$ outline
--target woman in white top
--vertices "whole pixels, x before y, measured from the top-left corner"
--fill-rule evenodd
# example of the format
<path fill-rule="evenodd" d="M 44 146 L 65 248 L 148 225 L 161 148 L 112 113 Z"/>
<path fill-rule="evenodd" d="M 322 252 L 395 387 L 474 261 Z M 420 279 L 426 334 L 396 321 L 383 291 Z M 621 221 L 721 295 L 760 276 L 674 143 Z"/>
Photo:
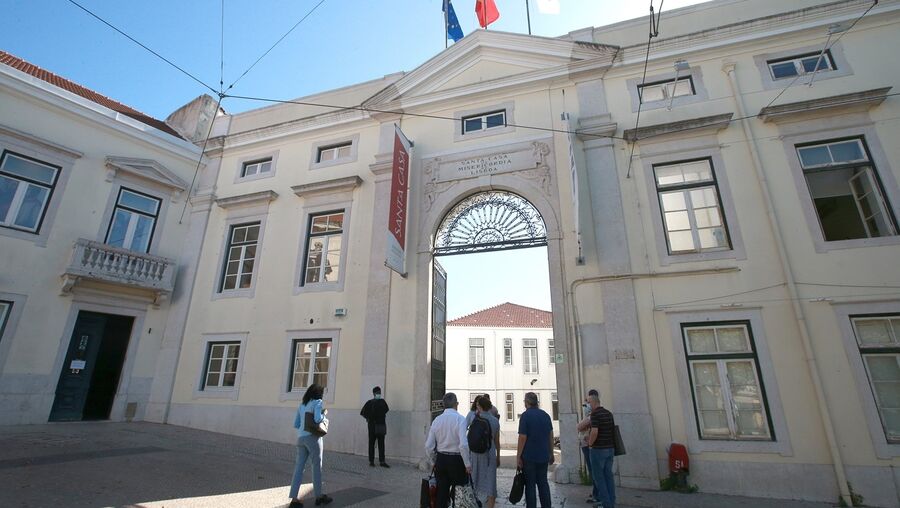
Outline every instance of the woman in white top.
<path fill-rule="evenodd" d="M 327 420 L 326 416 L 327 410 L 323 409 L 322 397 L 324 390 L 321 385 L 314 384 L 307 388 L 295 417 L 294 428 L 298 430 L 297 449 L 297 457 L 289 495 L 291 499 L 290 508 L 302 508 L 303 504 L 298 497 L 299 488 L 302 483 L 303 472 L 308 458 L 311 463 L 316 506 L 327 504 L 331 502 L 332 498 L 322 493 L 321 469 L 322 461 L 323 440 L 321 436 L 315 435 L 305 429 L 306 414 L 311 413 L 314 420 L 317 424 Z"/>

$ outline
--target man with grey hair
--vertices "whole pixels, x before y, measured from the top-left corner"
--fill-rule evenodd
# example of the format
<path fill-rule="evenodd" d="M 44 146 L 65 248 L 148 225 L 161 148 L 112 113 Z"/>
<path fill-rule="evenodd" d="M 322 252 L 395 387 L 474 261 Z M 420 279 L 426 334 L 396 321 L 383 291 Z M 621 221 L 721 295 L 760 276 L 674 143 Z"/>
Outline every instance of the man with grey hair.
<path fill-rule="evenodd" d="M 535 491 L 536 486 L 542 508 L 550 508 L 551 502 L 547 474 L 549 465 L 554 463 L 554 443 L 552 422 L 550 416 L 544 411 L 538 408 L 538 396 L 533 392 L 527 392 L 524 398 L 526 409 L 520 417 L 518 434 L 517 465 L 525 474 L 525 488 L 526 508 L 536 508 L 537 502 Z"/>
<path fill-rule="evenodd" d="M 466 429 L 465 418 L 457 412 L 458 402 L 456 395 L 450 391 L 443 396 L 444 412 L 433 421 L 427 437 L 425 447 L 426 453 L 433 465 L 433 469 L 437 482 L 437 508 L 446 508 L 450 500 L 450 490 L 452 485 L 463 485 L 467 482 L 471 469 L 468 453 L 462 453 L 462 449 L 466 444 Z"/>

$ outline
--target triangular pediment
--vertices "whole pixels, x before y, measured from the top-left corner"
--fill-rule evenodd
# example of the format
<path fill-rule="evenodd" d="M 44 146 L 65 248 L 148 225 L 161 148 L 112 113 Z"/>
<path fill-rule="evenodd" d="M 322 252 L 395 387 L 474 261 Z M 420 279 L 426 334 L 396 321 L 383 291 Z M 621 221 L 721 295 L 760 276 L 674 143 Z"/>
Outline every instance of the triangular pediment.
<path fill-rule="evenodd" d="M 111 174 L 107 178 L 109 181 L 117 172 L 123 172 L 154 183 L 160 186 L 169 188 L 176 192 L 182 192 L 188 189 L 188 183 L 171 171 L 155 160 L 134 158 L 118 157 L 111 156 L 106 158 L 106 164 L 107 168 Z"/>
<path fill-rule="evenodd" d="M 554 77 L 603 68 L 612 64 L 617 47 L 559 39 L 493 31 L 477 30 L 405 75 L 395 83 L 366 101 L 366 106 L 373 107 L 386 105 L 405 106 L 460 95 L 466 95 Z"/>

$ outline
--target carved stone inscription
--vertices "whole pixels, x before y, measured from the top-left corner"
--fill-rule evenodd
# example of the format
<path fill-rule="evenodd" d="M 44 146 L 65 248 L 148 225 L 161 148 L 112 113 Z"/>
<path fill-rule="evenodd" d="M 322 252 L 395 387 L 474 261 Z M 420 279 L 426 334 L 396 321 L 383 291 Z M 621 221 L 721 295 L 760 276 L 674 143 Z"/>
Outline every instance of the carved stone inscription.
<path fill-rule="evenodd" d="M 529 149 L 517 151 L 502 152 L 476 157 L 472 157 L 458 160 L 440 161 L 437 173 L 436 182 L 443 182 L 494 174 L 535 168 L 541 161 L 540 155 Z"/>

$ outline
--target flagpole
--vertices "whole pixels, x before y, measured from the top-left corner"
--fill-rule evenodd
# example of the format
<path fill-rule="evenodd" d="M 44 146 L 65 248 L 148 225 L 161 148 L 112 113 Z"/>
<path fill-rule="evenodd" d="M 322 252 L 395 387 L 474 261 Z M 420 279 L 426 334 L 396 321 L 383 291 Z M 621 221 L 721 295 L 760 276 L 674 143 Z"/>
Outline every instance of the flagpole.
<path fill-rule="evenodd" d="M 487 23 L 487 19 L 486 6 L 487 0 L 482 0 L 481 4 L 482 6 L 482 10 L 483 18 L 485 21 L 485 25 L 483 29 L 488 30 L 489 23 Z"/>
<path fill-rule="evenodd" d="M 449 16 L 448 9 L 448 4 L 449 0 L 443 0 L 444 6 L 444 35 L 445 49 L 449 48 L 448 47 L 449 32 L 448 17 Z"/>
<path fill-rule="evenodd" d="M 529 0 L 525 0 L 526 5 L 526 9 L 528 28 L 528 35 L 532 35 L 530 19 L 530 5 Z"/>

